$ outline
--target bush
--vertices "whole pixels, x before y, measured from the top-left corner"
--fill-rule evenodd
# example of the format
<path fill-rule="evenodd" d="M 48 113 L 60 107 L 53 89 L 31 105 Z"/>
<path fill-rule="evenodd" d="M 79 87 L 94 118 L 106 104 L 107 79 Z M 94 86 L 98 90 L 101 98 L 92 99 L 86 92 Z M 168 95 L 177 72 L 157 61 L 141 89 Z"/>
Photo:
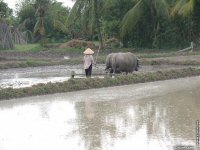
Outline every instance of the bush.
<path fill-rule="evenodd" d="M 69 41 L 60 45 L 59 48 L 73 48 L 71 47 L 76 48 L 95 48 L 95 44 L 94 43 L 90 41 L 78 40 L 73 40 Z"/>
<path fill-rule="evenodd" d="M 110 48 L 111 47 L 112 48 L 116 48 L 120 46 L 120 44 L 119 40 L 115 38 L 110 38 L 112 39 L 108 39 L 105 43 L 105 47 Z"/>

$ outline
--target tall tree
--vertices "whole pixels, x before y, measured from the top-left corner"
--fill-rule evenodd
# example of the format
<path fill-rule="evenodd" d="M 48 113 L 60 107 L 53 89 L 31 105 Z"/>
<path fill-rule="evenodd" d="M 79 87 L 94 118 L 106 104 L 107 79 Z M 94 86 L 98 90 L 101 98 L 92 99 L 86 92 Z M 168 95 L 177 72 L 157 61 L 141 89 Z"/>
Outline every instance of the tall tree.
<path fill-rule="evenodd" d="M 198 0 L 179 0 L 174 7 L 172 12 L 172 16 L 175 16 L 177 14 L 183 16 L 187 22 L 188 26 L 188 36 L 189 36 L 191 41 L 196 41 L 197 38 L 199 43 L 200 43 L 200 11 L 200 1 Z"/>
<path fill-rule="evenodd" d="M 68 27 L 74 23 L 77 19 L 78 18 L 82 17 L 82 22 L 83 28 L 91 34 L 93 34 L 95 29 L 97 30 L 98 37 L 99 41 L 99 49 L 102 49 L 103 47 L 103 43 L 101 31 L 100 19 L 101 17 L 101 10 L 102 0 L 76 0 L 76 1 L 69 14 L 67 24 L 68 22 Z"/>
<path fill-rule="evenodd" d="M 133 29 L 135 29 L 140 21 L 141 24 L 142 19 L 144 19 L 148 20 L 148 24 L 151 31 L 153 42 L 152 44 L 156 42 L 157 38 L 157 36 L 160 26 L 160 19 L 163 17 L 168 17 L 168 5 L 165 0 L 134 0 L 132 4 L 133 6 L 125 15 L 122 21 L 121 32 L 121 37 L 124 38 L 125 38 L 132 33 Z"/>
<path fill-rule="evenodd" d="M 48 38 L 52 39 L 53 42 L 55 39 L 60 40 L 63 38 L 65 38 L 67 35 L 67 30 L 66 26 L 67 22 L 67 18 L 69 14 L 70 8 L 62 6 L 62 3 L 58 2 L 53 2 L 49 7 L 47 15 L 46 23 L 45 27 L 47 34 Z"/>
<path fill-rule="evenodd" d="M 45 44 L 45 28 L 44 26 L 45 18 L 47 14 L 48 7 L 50 3 L 50 0 L 36 0 L 35 5 L 34 3 L 36 10 L 35 14 L 37 18 L 37 21 L 34 27 L 34 31 L 35 35 L 41 36 L 41 45 L 44 46 Z"/>
<path fill-rule="evenodd" d="M 46 37 L 52 41 L 57 41 L 61 39 L 62 37 L 66 36 L 66 23 L 67 17 L 69 13 L 69 8 L 62 6 L 62 3 L 54 1 L 55 0 L 22 0 L 22 1 L 18 3 L 18 10 L 17 15 L 19 22 L 20 25 L 24 32 L 28 33 L 30 36 L 30 31 L 34 33 L 34 42 L 40 41 L 42 37 Z"/>
<path fill-rule="evenodd" d="M 6 3 L 2 0 L 0 0 L 0 17 L 2 18 L 6 18 L 12 15 L 12 11 L 13 12 L 11 8 L 9 8 L 7 3 Z"/>
<path fill-rule="evenodd" d="M 112 37 L 119 39 L 120 23 L 123 18 L 123 17 L 126 13 L 131 7 L 130 6 L 130 2 L 131 4 L 132 0 L 104 0 L 103 7 L 103 21 L 102 31 L 104 38 L 104 39 L 109 38 L 114 38 Z"/>

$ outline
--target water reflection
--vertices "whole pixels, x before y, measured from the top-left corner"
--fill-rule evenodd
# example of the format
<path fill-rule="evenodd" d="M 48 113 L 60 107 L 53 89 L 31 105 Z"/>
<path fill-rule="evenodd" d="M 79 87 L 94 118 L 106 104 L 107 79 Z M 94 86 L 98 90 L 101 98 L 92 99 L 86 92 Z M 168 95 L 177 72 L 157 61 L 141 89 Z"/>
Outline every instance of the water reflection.
<path fill-rule="evenodd" d="M 134 98 L 132 98 L 128 101 L 119 100 L 115 102 L 111 101 L 112 102 L 82 102 L 76 103 L 76 105 L 79 123 L 79 133 L 85 142 L 85 149 L 91 150 L 96 149 L 124 149 L 125 146 L 127 150 L 128 149 L 132 149 L 137 147 L 143 149 L 172 149 L 174 145 L 180 145 L 178 144 L 189 145 L 195 145 L 195 123 L 200 115 L 199 109 L 200 105 L 195 103 L 199 101 L 196 97 L 195 99 L 193 94 L 185 93 L 172 93 L 174 94 L 166 95 L 161 97 L 157 97 L 134 101 Z"/>
<path fill-rule="evenodd" d="M 0 102 L 0 150 L 33 150 L 37 149 L 40 150 L 45 149 L 52 150 L 56 149 L 63 150 L 67 149 L 74 150 L 120 150 L 124 149 L 129 150 L 136 149 L 157 150 L 168 150 L 173 149 L 173 145 L 191 145 L 195 146 L 195 122 L 200 116 L 200 95 L 199 91 L 200 85 L 197 80 L 191 81 L 191 86 L 187 84 L 187 88 L 177 88 L 182 86 L 178 86 L 174 79 L 174 83 L 167 81 L 163 82 L 143 84 L 132 86 L 128 86 L 111 88 L 68 93 L 69 94 L 59 94 L 40 97 L 34 97 L 27 99 L 6 101 Z M 189 83 L 185 79 L 181 79 L 179 83 Z M 143 94 L 138 91 L 143 86 Z M 112 95 L 112 99 L 106 100 L 109 95 Z M 163 90 L 159 93 L 160 90 L 165 88 L 170 90 Z M 177 89 L 173 93 L 173 88 Z M 132 92 L 137 90 L 137 94 Z"/>

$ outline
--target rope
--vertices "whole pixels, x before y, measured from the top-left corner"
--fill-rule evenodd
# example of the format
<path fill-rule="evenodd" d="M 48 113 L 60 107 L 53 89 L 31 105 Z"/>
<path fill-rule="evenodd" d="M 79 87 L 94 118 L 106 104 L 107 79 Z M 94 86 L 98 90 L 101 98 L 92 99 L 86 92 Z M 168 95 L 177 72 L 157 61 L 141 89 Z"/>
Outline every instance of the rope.
<path fill-rule="evenodd" d="M 95 60 L 95 67 L 97 67 L 97 62 L 100 49 L 100 47 L 97 52 L 97 54 Z"/>

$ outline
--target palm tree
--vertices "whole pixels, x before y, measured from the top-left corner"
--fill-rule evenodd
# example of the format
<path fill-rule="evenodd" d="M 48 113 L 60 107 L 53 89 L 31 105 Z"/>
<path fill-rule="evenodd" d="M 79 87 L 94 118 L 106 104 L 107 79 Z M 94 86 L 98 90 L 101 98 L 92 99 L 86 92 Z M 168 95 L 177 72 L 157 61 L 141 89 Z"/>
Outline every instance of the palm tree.
<path fill-rule="evenodd" d="M 44 26 L 45 18 L 48 8 L 48 6 L 50 2 L 49 0 L 36 0 L 35 5 L 34 3 L 36 11 L 35 14 L 37 17 L 37 21 L 34 27 L 34 34 L 39 36 L 40 38 L 41 36 L 41 45 L 44 46 L 45 44 L 44 40 L 46 39 L 44 39 L 45 33 L 45 28 Z"/>
<path fill-rule="evenodd" d="M 189 38 L 191 41 L 195 41 L 199 43 L 200 41 L 200 19 L 199 21 L 200 13 L 200 1 L 198 0 L 179 0 L 174 7 L 171 15 L 174 16 L 177 14 L 183 16 L 186 21 L 187 21 L 188 27 L 188 34 Z"/>
<path fill-rule="evenodd" d="M 68 17 L 68 21 L 67 22 L 69 27 L 79 18 L 83 19 L 82 20 L 82 24 L 85 30 L 89 32 L 91 34 L 93 34 L 95 29 L 97 30 L 99 42 L 99 49 L 103 49 L 103 43 L 100 26 L 100 15 L 101 9 L 100 11 L 100 6 L 102 2 L 102 0 L 76 0 L 76 1 L 72 8 Z"/>
<path fill-rule="evenodd" d="M 122 21 L 121 32 L 121 36 L 122 38 L 126 38 L 127 35 L 131 35 L 129 34 L 132 33 L 133 29 L 135 29 L 139 22 L 143 20 L 144 18 L 149 20 L 149 25 L 152 29 L 151 30 L 153 33 L 154 34 L 152 38 L 154 38 L 154 42 L 156 40 L 156 36 L 159 29 L 160 25 L 159 19 L 163 17 L 168 17 L 168 5 L 166 1 L 164 0 L 134 0 L 132 5 L 134 6 L 125 14 L 125 15 Z M 147 18 L 144 17 L 149 17 Z"/>
<path fill-rule="evenodd" d="M 69 14 L 69 8 L 62 6 L 62 2 L 57 2 L 54 0 L 23 0 L 17 4 L 21 7 L 19 7 L 18 16 L 21 30 L 25 33 L 27 38 L 30 37 L 34 37 L 33 43 L 34 42 L 41 40 L 41 45 L 46 43 L 42 43 L 43 40 L 44 42 L 45 37 L 55 38 L 58 39 L 57 37 L 60 33 L 64 35 L 65 35 L 67 31 L 66 26 L 67 15 Z"/>
<path fill-rule="evenodd" d="M 195 4 L 197 1 L 198 0 L 179 0 L 176 4 L 174 8 L 173 7 L 172 15 L 178 14 L 186 17 L 186 16 L 190 15 L 194 12 Z"/>
<path fill-rule="evenodd" d="M 67 15 L 69 12 L 68 8 L 63 7 L 61 2 L 54 2 L 50 5 L 49 6 L 48 15 L 48 19 L 50 23 L 51 25 L 52 23 L 53 28 L 66 33 L 67 28 L 66 27 L 66 23 Z"/>

